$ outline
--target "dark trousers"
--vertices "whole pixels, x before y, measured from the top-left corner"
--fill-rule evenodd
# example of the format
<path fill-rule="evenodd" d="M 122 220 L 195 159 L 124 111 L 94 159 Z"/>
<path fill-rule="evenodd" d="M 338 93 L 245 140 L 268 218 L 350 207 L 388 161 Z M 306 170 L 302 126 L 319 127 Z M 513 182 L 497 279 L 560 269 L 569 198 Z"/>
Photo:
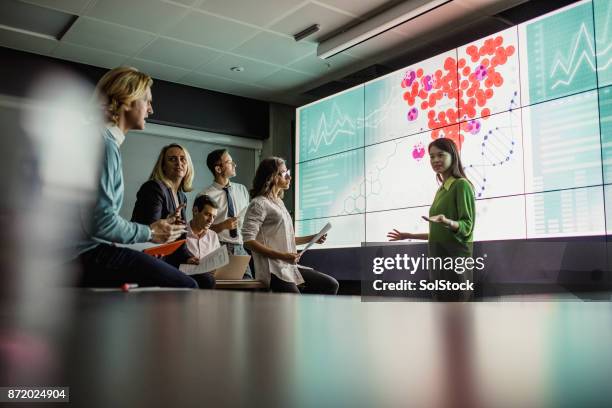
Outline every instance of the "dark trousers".
<path fill-rule="evenodd" d="M 125 283 L 134 283 L 144 287 L 149 286 L 195 288 L 199 287 L 195 280 L 165 262 L 145 253 L 121 247 L 117 247 L 107 244 L 99 244 L 98 246 L 80 255 L 78 259 L 82 268 L 82 278 L 81 285 L 87 287 L 119 287 Z"/>
<path fill-rule="evenodd" d="M 202 289 L 213 289 L 216 283 L 215 277 L 214 277 L 213 273 L 208 272 L 208 273 L 197 274 L 191 275 L 191 279 L 192 277 L 197 283 L 199 288 Z"/>
<path fill-rule="evenodd" d="M 294 283 L 285 281 L 280 279 L 273 274 L 271 274 L 270 288 L 272 292 L 295 293 L 322 294 L 337 295 L 339 284 L 336 279 L 319 271 L 313 270 L 299 269 L 305 282 L 304 286 L 300 288 Z"/>

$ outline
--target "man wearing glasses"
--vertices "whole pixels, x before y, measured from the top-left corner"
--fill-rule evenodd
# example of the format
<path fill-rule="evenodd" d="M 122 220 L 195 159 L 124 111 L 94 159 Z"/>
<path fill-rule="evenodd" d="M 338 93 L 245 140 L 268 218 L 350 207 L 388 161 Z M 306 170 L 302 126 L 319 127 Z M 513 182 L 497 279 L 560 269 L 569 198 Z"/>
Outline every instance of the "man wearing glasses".
<path fill-rule="evenodd" d="M 236 176 L 236 164 L 226 149 L 219 149 L 211 152 L 207 158 L 207 166 L 213 174 L 214 182 L 202 191 L 199 195 L 205 194 L 212 198 L 219 206 L 215 222 L 210 229 L 217 233 L 221 245 L 226 245 L 229 253 L 236 255 L 248 255 L 243 246 L 243 240 L 240 229 L 245 210 L 249 203 L 249 192 L 245 186 L 238 183 L 230 182 L 230 178 Z M 253 275 L 248 266 L 243 279 L 252 279 Z"/>

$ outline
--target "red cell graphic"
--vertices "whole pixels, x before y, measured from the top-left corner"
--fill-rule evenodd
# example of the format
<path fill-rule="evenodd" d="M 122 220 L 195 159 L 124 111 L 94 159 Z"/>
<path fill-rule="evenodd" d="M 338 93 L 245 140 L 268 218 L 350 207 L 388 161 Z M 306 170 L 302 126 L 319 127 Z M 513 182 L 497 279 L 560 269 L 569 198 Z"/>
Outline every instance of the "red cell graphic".
<path fill-rule="evenodd" d="M 422 143 L 418 142 L 420 143 L 417 144 L 413 147 L 412 156 L 415 160 L 419 161 L 424 157 L 425 153 L 425 149 Z"/>
<path fill-rule="evenodd" d="M 414 107 L 410 109 L 407 115 L 407 117 L 409 121 L 413 121 L 417 119 L 418 115 L 418 109 Z"/>
<path fill-rule="evenodd" d="M 478 120 L 469 120 L 471 121 L 464 122 L 462 125 L 462 130 L 463 130 L 470 133 L 474 135 L 478 133 L 480 131 L 481 125 L 480 121 Z"/>
<path fill-rule="evenodd" d="M 481 46 L 471 45 L 464 50 L 469 57 L 457 59 L 450 57 L 446 58 L 442 69 L 437 69 L 432 72 L 427 72 L 422 68 L 406 72 L 400 86 L 409 90 L 402 95 L 410 108 L 406 120 L 413 121 L 419 117 L 419 110 L 426 111 L 427 125 L 432 131 L 431 138 L 447 137 L 453 139 L 460 149 L 465 136 L 461 132 L 468 134 L 478 134 L 482 125 L 481 120 L 487 120 L 491 113 L 487 103 L 495 94 L 495 89 L 503 86 L 504 79 L 500 73 L 496 71 L 496 67 L 505 65 L 510 57 L 516 52 L 515 47 L 511 45 L 504 47 L 504 38 L 499 36 L 484 39 Z M 441 110 L 436 102 L 447 96 L 451 101 L 457 100 L 458 112 L 454 109 Z M 450 126 L 460 121 L 462 126 Z M 483 118 L 475 120 L 478 114 Z"/>

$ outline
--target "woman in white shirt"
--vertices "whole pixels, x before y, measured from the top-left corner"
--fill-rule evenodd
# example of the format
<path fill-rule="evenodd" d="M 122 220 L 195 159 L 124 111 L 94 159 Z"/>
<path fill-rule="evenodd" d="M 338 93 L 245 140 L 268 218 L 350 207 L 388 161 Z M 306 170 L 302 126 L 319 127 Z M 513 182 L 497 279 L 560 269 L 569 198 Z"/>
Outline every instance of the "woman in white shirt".
<path fill-rule="evenodd" d="M 320 272 L 310 269 L 298 269 L 296 265 L 299 259 L 296 246 L 310 241 L 314 236 L 296 237 L 293 226 L 293 222 L 282 200 L 285 191 L 289 188 L 291 180 L 290 172 L 287 168 L 283 159 L 276 157 L 270 157 L 262 161 L 259 165 L 253 181 L 253 187 L 250 192 L 251 201 L 245 215 L 242 231 L 245 246 L 252 251 L 255 264 L 255 270 L 256 278 L 266 284 L 272 291 L 279 292 L 337 294 L 339 284 L 334 278 Z M 317 243 L 322 243 L 326 240 L 324 235 Z"/>

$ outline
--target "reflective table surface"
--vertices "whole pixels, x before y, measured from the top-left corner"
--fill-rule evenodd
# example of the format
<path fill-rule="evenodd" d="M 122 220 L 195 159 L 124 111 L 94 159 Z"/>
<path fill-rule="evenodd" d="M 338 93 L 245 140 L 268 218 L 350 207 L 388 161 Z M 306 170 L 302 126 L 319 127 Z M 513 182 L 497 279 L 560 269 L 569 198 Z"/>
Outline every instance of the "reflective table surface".
<path fill-rule="evenodd" d="M 96 292 L 81 290 L 64 290 L 45 295 L 44 304 L 6 301 L 1 313 L 0 350 L 2 361 L 0 386 L 69 386 L 71 406 L 98 407 L 228 407 L 537 407 L 612 406 L 612 302 L 582 302 L 571 298 L 527 297 L 475 303 L 362 302 L 359 297 L 328 297 L 221 291 L 176 291 Z"/>

